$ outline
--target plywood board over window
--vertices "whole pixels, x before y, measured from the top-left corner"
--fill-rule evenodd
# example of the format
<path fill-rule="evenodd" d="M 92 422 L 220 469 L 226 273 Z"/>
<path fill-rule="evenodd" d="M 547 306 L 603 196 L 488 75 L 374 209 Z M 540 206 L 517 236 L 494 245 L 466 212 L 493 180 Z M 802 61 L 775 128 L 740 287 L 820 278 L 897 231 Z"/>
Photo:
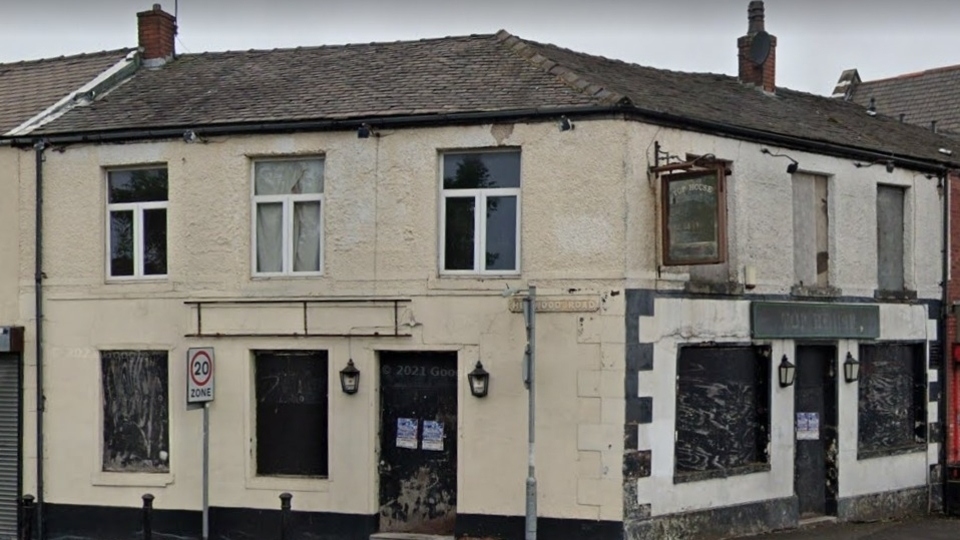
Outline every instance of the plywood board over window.
<path fill-rule="evenodd" d="M 810 287 L 825 287 L 829 285 L 829 252 L 828 183 L 826 177 L 806 174 L 794 174 L 793 180 L 794 267 L 796 283 L 801 286 Z"/>
<path fill-rule="evenodd" d="M 903 187 L 895 186 L 879 185 L 877 189 L 877 231 L 878 253 L 878 286 L 880 291 L 902 291 L 905 287 L 904 265 L 905 239 L 904 203 L 906 191 Z"/>
<path fill-rule="evenodd" d="M 101 375 L 103 398 L 102 455 L 102 470 L 107 472 L 169 473 L 168 374 L 168 356 L 166 351 L 102 351 L 101 356 Z"/>
<path fill-rule="evenodd" d="M 723 263 L 726 259 L 726 232 L 725 167 L 719 166 L 710 169 L 666 175 L 662 177 L 662 209 L 663 261 L 665 265 L 695 265 Z"/>

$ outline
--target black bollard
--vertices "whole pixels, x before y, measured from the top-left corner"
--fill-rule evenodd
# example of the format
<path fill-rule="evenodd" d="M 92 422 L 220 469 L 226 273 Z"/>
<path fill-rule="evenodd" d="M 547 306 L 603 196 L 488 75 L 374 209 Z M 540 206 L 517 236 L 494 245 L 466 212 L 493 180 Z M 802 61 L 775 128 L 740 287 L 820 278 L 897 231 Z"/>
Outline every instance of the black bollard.
<path fill-rule="evenodd" d="M 21 502 L 21 512 L 20 535 L 20 540 L 32 540 L 33 536 L 33 526 L 35 519 L 35 515 L 36 507 L 34 503 L 35 499 L 33 496 L 28 494 L 23 496 Z"/>
<path fill-rule="evenodd" d="M 142 514 L 143 524 L 143 540 L 152 540 L 152 516 L 154 496 L 149 493 L 142 495 L 143 503 L 143 510 Z"/>
<path fill-rule="evenodd" d="M 287 531 L 289 524 L 289 518 L 291 511 L 291 504 L 292 494 L 284 492 L 279 497 L 281 501 L 281 507 L 280 540 L 287 540 Z"/>

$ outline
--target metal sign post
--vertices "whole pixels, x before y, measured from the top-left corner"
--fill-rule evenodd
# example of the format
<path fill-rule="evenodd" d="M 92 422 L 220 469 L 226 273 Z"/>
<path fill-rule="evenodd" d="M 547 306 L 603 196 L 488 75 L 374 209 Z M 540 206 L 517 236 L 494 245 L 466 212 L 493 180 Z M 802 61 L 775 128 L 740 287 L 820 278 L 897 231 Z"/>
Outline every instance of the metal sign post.
<path fill-rule="evenodd" d="M 187 355 L 187 399 L 188 409 L 193 404 L 200 404 L 203 410 L 202 453 L 202 540 L 208 540 L 209 536 L 209 404 L 214 400 L 214 348 L 190 348 Z"/>
<path fill-rule="evenodd" d="M 535 317 L 537 309 L 536 304 L 536 286 L 529 286 L 527 295 L 524 299 L 524 315 L 527 337 L 527 342 L 525 358 L 525 380 L 528 390 L 528 476 L 526 482 L 526 529 L 525 540 L 537 540 L 537 484 L 535 472 L 535 361 L 536 357 L 535 338 Z"/>

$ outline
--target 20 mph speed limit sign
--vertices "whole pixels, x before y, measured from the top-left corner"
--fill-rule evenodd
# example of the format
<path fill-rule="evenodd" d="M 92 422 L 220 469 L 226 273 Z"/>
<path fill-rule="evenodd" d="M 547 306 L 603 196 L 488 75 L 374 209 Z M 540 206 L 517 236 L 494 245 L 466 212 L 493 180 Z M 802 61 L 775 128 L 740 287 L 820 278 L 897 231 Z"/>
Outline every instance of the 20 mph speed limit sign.
<path fill-rule="evenodd" d="M 196 403 L 209 402 L 214 400 L 214 348 L 190 348 L 187 355 L 187 403 Z"/>

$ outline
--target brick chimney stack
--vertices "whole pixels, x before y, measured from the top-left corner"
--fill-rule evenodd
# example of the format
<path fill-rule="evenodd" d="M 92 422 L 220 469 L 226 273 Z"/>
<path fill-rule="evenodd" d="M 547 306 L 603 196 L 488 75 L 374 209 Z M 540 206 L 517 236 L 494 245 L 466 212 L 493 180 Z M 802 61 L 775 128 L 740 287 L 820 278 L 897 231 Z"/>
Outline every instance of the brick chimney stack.
<path fill-rule="evenodd" d="M 776 37 L 769 34 L 765 31 L 764 11 L 764 3 L 760 0 L 752 0 L 748 8 L 748 30 L 747 35 L 740 37 L 738 41 L 739 77 L 741 82 L 761 87 L 765 92 L 775 93 L 776 57 L 775 53 L 777 41 Z"/>
<path fill-rule="evenodd" d="M 177 31 L 176 20 L 174 16 L 162 11 L 161 4 L 154 4 L 151 10 L 138 13 L 138 30 L 139 44 L 145 67 L 160 67 L 175 56 L 175 38 Z"/>

